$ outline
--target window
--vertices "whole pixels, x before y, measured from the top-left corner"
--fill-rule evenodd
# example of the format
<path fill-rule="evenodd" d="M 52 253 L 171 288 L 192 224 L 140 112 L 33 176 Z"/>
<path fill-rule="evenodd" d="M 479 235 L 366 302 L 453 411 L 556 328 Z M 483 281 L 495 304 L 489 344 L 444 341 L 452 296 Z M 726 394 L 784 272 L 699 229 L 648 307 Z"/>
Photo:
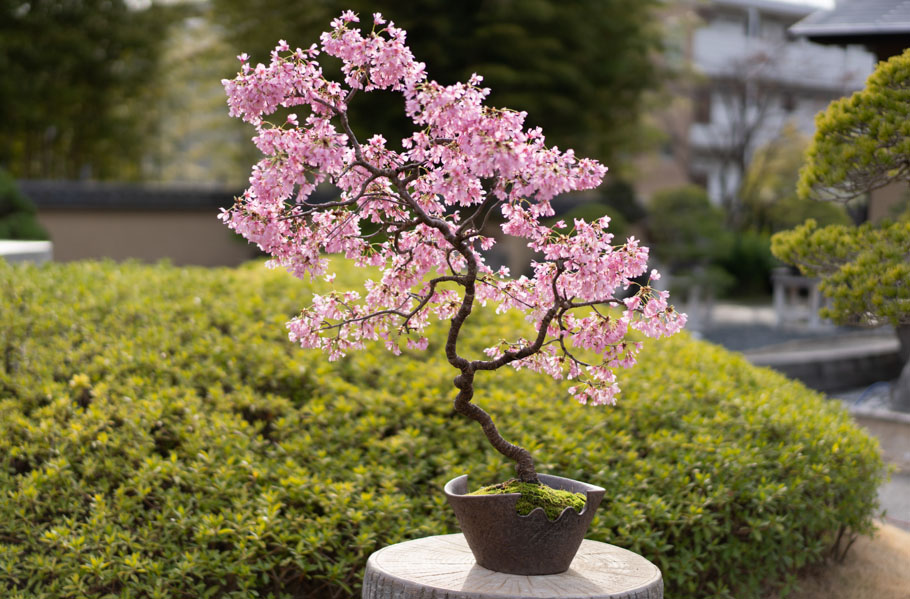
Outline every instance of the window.
<path fill-rule="evenodd" d="M 782 41 L 785 39 L 786 25 L 780 21 L 768 18 L 764 18 L 761 20 L 760 31 L 760 36 L 761 38 L 773 41 Z"/>
<path fill-rule="evenodd" d="M 700 87 L 696 89 L 693 101 L 693 118 L 695 123 L 703 124 L 707 124 L 711 122 L 711 90 L 707 87 Z"/>
<path fill-rule="evenodd" d="M 748 20 L 746 14 L 738 12 L 725 12 L 718 11 L 711 20 L 711 27 L 735 32 L 739 35 L 748 35 Z"/>
<path fill-rule="evenodd" d="M 781 106 L 782 110 L 788 113 L 792 113 L 796 108 L 796 98 L 795 94 L 791 91 L 784 91 L 781 96 Z"/>
<path fill-rule="evenodd" d="M 689 178 L 692 183 L 701 187 L 707 190 L 708 184 L 708 174 L 705 172 L 689 172 Z"/>

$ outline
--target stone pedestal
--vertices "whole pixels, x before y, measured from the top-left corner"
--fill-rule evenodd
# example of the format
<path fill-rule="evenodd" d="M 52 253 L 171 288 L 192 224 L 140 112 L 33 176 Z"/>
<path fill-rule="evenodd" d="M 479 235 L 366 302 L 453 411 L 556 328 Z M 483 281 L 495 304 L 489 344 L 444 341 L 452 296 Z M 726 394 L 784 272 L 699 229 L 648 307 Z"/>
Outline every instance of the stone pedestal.
<path fill-rule="evenodd" d="M 362 599 L 528 599 L 532 598 L 571 599 L 663 599 L 663 585 L 660 569 L 641 556 L 613 545 L 587 540 L 583 542 L 569 570 L 561 574 L 538 576 L 513 575 L 494 572 L 477 565 L 462 534 L 455 534 L 423 538 L 386 547 L 372 554 L 367 562 Z"/>

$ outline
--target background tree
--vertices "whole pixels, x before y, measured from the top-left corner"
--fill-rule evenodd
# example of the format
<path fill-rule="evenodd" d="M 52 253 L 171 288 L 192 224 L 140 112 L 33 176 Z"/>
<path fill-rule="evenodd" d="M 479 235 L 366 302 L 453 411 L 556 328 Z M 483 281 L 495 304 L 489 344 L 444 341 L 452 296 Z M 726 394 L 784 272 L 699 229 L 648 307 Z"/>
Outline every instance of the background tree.
<path fill-rule="evenodd" d="M 851 220 L 844 206 L 799 197 L 796 192 L 799 171 L 809 140 L 795 127 L 788 125 L 776 139 L 758 149 L 752 157 L 739 191 L 740 211 L 740 230 L 733 242 L 730 252 L 720 257 L 719 264 L 734 276 L 736 283 L 731 289 L 741 296 L 768 295 L 771 291 L 772 270 L 782 264 L 770 253 L 771 234 L 803 224 L 809 218 L 823 225 L 850 224 Z"/>
<path fill-rule="evenodd" d="M 672 272 L 671 289 L 677 292 L 688 292 L 693 299 L 693 294 L 706 293 L 710 296 L 724 291 L 732 282 L 732 277 L 718 266 L 719 259 L 729 251 L 733 241 L 731 233 L 724 226 L 723 211 L 712 205 L 704 189 L 694 184 L 656 193 L 651 201 L 648 222 L 649 238 L 653 243 L 653 254 Z"/>
<path fill-rule="evenodd" d="M 713 95 L 725 117 L 721 124 L 712 124 L 708 131 L 712 139 L 710 155 L 721 164 L 721 204 L 725 209 L 728 223 L 741 228 L 744 220 L 741 191 L 754 154 L 766 139 L 768 129 L 776 118 L 782 95 L 779 72 L 782 67 L 781 48 L 765 51 L 759 51 L 741 59 L 731 61 L 727 70 L 728 75 L 717 82 L 717 92 Z M 770 152 L 780 138 L 776 136 L 766 144 L 766 152 Z"/>
<path fill-rule="evenodd" d="M 489 102 L 528 112 L 527 124 L 545 128 L 549 142 L 615 164 L 615 159 L 637 142 L 642 92 L 657 85 L 658 75 L 651 56 L 660 46 L 658 23 L 651 12 L 661 3 L 657 0 L 498 0 L 414 0 L 405 4 L 389 0 L 312 0 L 290 4 L 279 0 L 212 0 L 212 18 L 224 27 L 230 45 L 251 55 L 253 62 L 268 62 L 268 53 L 281 37 L 294 46 L 314 38 L 330 20 L 346 8 L 365 15 L 378 11 L 409 32 L 408 43 L 442 85 L 468 79 L 473 72 L 483 75 L 485 85 L 494 90 Z M 393 145 L 408 131 L 398 97 L 379 94 L 371 102 L 369 122 L 362 118 L 354 122 L 355 131 L 382 131 Z"/>
<path fill-rule="evenodd" d="M 754 153 L 758 147 L 774 140 L 767 135 L 781 125 L 778 111 L 782 90 L 779 84 L 783 49 L 770 47 L 741 57 L 721 60 L 713 73 L 707 74 L 693 69 L 690 63 L 676 64 L 664 87 L 666 109 L 657 113 L 658 124 L 681 167 L 688 170 L 694 155 L 715 165 L 719 176 L 719 202 L 728 225 L 742 227 L 743 215 L 739 193 Z M 698 143 L 693 143 L 693 118 L 697 127 Z M 680 27 L 695 27 L 693 23 L 687 22 Z"/>
<path fill-rule="evenodd" d="M 172 182 L 215 182 L 241 189 L 248 179 L 247 165 L 255 159 L 255 152 L 248 147 L 249 133 L 237 121 L 224 119 L 225 98 L 221 78 L 233 75 L 237 71 L 236 49 L 225 42 L 218 27 L 202 16 L 193 16 L 171 26 L 168 35 L 168 43 L 159 56 L 160 76 L 156 78 L 155 110 L 157 114 L 155 135 L 144 144 L 146 152 L 143 174 L 152 180 Z"/>
<path fill-rule="evenodd" d="M 807 275 L 821 277 L 820 289 L 832 303 L 822 314 L 838 323 L 879 325 L 888 322 L 895 326 L 901 343 L 902 356 L 907 362 L 892 393 L 894 404 L 901 409 L 910 410 L 910 219 L 904 218 L 897 221 L 851 227 L 835 225 L 819 229 L 812 221 L 792 231 L 780 233 L 773 238 L 772 250 L 782 260 L 798 266 Z M 910 181 L 910 54 L 909 50 L 880 64 L 869 78 L 865 88 L 849 97 L 832 102 L 816 119 L 817 132 L 807 154 L 807 161 L 800 173 L 798 192 L 801 197 L 846 201 L 888 184 Z"/>
<path fill-rule="evenodd" d="M 143 154 L 143 140 L 154 126 L 155 113 L 148 110 L 151 78 L 155 75 L 158 54 L 169 23 L 180 14 L 182 9 L 152 4 L 146 8 L 133 8 L 124 0 L 0 0 L 0 137 L 0 166 L 5 166 L 15 177 L 38 178 L 138 178 Z"/>
<path fill-rule="evenodd" d="M 48 235 L 36 218 L 37 208 L 17 187 L 14 179 L 4 170 L 0 168 L 0 239 L 29 240 L 43 240 L 48 239 Z"/>
<path fill-rule="evenodd" d="M 776 140 L 758 149 L 753 156 L 740 189 L 743 222 L 756 231 L 769 234 L 792 228 L 802 224 L 808 219 L 813 219 L 822 226 L 837 224 L 848 225 L 851 220 L 844 206 L 838 204 L 814 201 L 808 198 L 799 196 L 796 191 L 800 168 L 810 140 L 793 126 L 787 125 Z"/>

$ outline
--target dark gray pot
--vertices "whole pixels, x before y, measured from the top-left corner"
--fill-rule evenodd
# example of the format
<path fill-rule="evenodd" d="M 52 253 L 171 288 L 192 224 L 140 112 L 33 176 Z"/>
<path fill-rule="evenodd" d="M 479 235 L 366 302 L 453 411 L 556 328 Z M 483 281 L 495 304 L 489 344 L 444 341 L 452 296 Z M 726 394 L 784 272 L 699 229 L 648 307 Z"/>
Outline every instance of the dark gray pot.
<path fill-rule="evenodd" d="M 605 492 L 603 488 L 569 479 L 550 475 L 539 475 L 540 482 L 554 488 L 586 493 L 588 501 L 580 514 L 568 507 L 555 521 L 549 521 L 541 507 L 524 516 L 517 515 L 516 504 L 520 494 L 467 496 L 467 475 L 462 475 L 448 482 L 444 489 L 447 498 L 455 513 L 462 531 L 478 565 L 497 572 L 525 575 L 542 575 L 562 573 L 568 569 L 584 537 Z"/>

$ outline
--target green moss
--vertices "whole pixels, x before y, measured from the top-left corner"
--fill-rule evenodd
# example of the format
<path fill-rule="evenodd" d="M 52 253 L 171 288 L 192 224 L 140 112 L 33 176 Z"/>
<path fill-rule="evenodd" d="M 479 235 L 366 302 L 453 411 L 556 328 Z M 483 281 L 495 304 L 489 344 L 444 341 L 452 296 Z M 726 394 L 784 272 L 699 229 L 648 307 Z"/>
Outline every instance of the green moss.
<path fill-rule="evenodd" d="M 468 495 L 487 495 L 520 493 L 521 496 L 516 504 L 516 512 L 521 515 L 527 515 L 536 508 L 543 508 L 548 519 L 555 520 L 568 506 L 580 513 L 586 504 L 586 496 L 582 493 L 575 493 L 550 487 L 546 485 L 523 482 L 516 479 L 511 479 L 504 482 L 480 488 Z"/>

